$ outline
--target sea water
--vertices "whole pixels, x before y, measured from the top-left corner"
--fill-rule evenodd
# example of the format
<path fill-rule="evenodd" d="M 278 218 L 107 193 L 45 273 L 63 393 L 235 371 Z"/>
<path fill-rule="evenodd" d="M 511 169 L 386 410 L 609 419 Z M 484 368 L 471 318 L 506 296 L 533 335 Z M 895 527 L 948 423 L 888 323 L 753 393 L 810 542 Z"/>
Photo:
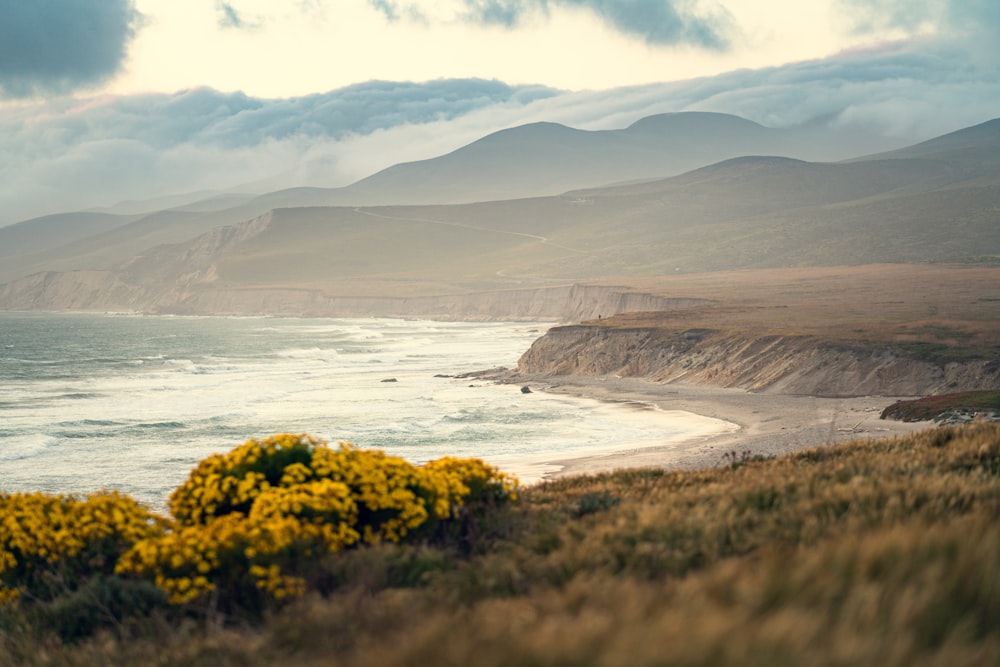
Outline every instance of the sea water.
<path fill-rule="evenodd" d="M 520 323 L 451 323 L 386 319 L 324 319 L 188 317 L 85 314 L 0 313 L 0 491 L 88 492 L 115 488 L 159 509 L 200 458 L 235 447 L 247 439 L 287 432 L 309 433 L 332 443 L 345 440 L 366 448 L 379 448 L 419 464 L 445 455 L 481 457 L 531 482 L 558 467 L 545 463 L 647 443 L 696 436 L 710 425 L 642 419 L 626 409 L 604 409 L 597 402 L 536 392 L 524 394 L 519 388 L 456 375 L 512 365 L 546 327 Z"/>

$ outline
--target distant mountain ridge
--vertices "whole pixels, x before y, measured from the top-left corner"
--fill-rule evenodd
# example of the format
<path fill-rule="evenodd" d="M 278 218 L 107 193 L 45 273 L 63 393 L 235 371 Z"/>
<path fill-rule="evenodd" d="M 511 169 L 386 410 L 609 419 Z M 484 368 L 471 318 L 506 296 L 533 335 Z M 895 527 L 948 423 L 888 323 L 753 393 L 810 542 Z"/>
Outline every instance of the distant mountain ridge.
<path fill-rule="evenodd" d="M 574 189 L 675 175 L 728 158 L 751 154 L 783 155 L 805 159 L 833 160 L 856 154 L 853 144 L 836 131 L 814 127 L 775 130 L 736 116 L 704 112 L 685 112 L 648 116 L 623 129 L 591 131 L 575 129 L 556 123 L 532 123 L 494 132 L 448 154 L 416 162 L 400 163 L 343 188 L 298 187 L 257 196 L 212 194 L 164 197 L 145 204 L 154 207 L 142 216 L 143 203 L 130 201 L 119 209 L 130 214 L 105 218 L 103 227 L 86 234 L 68 227 L 88 228 L 97 212 L 70 213 L 49 218 L 60 220 L 60 231 L 38 218 L 0 229 L 0 255 L 12 258 L 0 266 L 0 283 L 47 268 L 107 268 L 145 244 L 182 242 L 213 228 L 249 220 L 276 208 L 467 203 L 555 195 Z M 118 235 L 105 235 L 85 251 L 75 242 L 134 223 Z"/>
<path fill-rule="evenodd" d="M 294 312 L 335 315 L 344 298 L 375 298 L 363 311 L 372 315 L 401 299 L 517 291 L 528 300 L 532 290 L 630 276 L 737 269 L 898 262 L 1000 262 L 1000 119 L 903 149 L 840 162 L 817 161 L 753 151 L 708 163 L 706 157 L 743 148 L 792 146 L 804 152 L 823 152 L 822 140 L 808 148 L 809 131 L 778 131 L 723 114 L 681 114 L 646 118 L 625 129 L 590 132 L 553 124 L 532 124 L 495 133 L 437 159 L 399 165 L 359 181 L 353 197 L 366 187 L 380 205 L 318 205 L 335 190 L 289 189 L 218 210 L 195 204 L 139 218 L 95 218 L 93 234 L 43 243 L 27 234 L 33 225 L 50 230 L 53 223 L 31 222 L 0 230 L 0 245 L 15 232 L 32 252 L 6 257 L 0 265 L 0 308 L 54 308 L 245 313 Z M 598 177 L 623 184 L 567 188 L 562 194 L 461 203 L 388 205 L 394 197 L 403 200 L 422 190 L 445 199 L 451 183 L 494 182 L 516 189 L 550 171 L 544 186 Z M 668 178 L 638 178 L 642 169 L 652 168 L 652 155 L 658 168 L 688 160 L 700 165 Z"/>
<path fill-rule="evenodd" d="M 309 189 L 306 205 L 335 206 L 470 203 L 484 201 L 555 195 L 568 190 L 643 179 L 668 177 L 729 158 L 747 155 L 779 155 L 811 160 L 831 161 L 855 156 L 864 144 L 846 140 L 844 133 L 824 127 L 772 129 L 734 115 L 705 112 L 680 112 L 646 117 L 623 129 L 587 131 L 551 122 L 537 122 L 497 131 L 447 154 L 433 158 L 394 165 L 340 189 Z M 284 190 L 259 198 L 282 206 L 289 202 Z"/>
<path fill-rule="evenodd" d="M 931 157 L 938 159 L 977 159 L 992 164 L 1000 163 L 1000 117 L 977 125 L 962 129 L 910 146 L 887 152 L 857 158 L 853 161 L 880 159 L 907 159 Z"/>

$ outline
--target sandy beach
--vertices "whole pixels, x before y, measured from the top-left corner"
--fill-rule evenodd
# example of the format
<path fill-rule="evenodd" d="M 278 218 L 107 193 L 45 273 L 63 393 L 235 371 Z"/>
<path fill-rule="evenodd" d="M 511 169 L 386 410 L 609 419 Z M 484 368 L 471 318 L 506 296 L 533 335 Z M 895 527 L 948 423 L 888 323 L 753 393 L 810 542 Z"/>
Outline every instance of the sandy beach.
<path fill-rule="evenodd" d="M 702 385 L 662 384 L 635 378 L 566 376 L 543 378 L 517 375 L 498 380 L 530 386 L 531 390 L 595 399 L 611 403 L 621 403 L 636 410 L 680 411 L 724 421 L 712 434 L 694 439 L 570 459 L 547 461 L 551 467 L 545 478 L 651 466 L 672 469 L 693 469 L 717 466 L 725 463 L 727 454 L 771 456 L 849 440 L 888 437 L 936 427 L 932 422 L 909 423 L 878 419 L 882 409 L 896 401 L 897 397 L 862 397 L 836 398 L 758 393 Z"/>

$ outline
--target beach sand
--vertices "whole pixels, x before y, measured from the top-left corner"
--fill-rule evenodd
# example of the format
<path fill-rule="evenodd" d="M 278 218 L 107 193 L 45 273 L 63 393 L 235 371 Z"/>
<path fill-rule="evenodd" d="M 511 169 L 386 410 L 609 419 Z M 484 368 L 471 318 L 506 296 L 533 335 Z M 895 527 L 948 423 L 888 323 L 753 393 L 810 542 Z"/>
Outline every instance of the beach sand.
<path fill-rule="evenodd" d="M 868 397 L 828 398 L 748 392 L 744 390 L 674 383 L 662 384 L 635 378 L 568 376 L 541 378 L 517 374 L 496 381 L 526 385 L 532 390 L 562 394 L 633 406 L 636 410 L 681 411 L 724 421 L 708 435 L 664 444 L 646 443 L 633 449 L 547 462 L 546 479 L 567 475 L 596 473 L 628 468 L 655 467 L 671 469 L 696 469 L 724 465 L 731 456 L 773 456 L 854 439 L 883 438 L 936 427 L 933 422 L 906 423 L 878 418 L 883 409 L 903 397 Z"/>

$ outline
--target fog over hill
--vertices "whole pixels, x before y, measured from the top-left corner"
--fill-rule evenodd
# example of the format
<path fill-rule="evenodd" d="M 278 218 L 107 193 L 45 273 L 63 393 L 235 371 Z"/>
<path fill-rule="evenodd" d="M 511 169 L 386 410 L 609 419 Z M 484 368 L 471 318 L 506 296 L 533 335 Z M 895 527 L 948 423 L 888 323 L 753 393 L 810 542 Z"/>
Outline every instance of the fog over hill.
<path fill-rule="evenodd" d="M 811 130 L 824 125 L 837 131 L 845 148 L 842 158 L 897 148 L 992 117 L 1000 84 L 991 70 L 948 67 L 946 76 L 933 73 L 960 56 L 953 53 L 918 56 L 904 48 L 888 47 L 878 53 L 843 54 L 832 59 L 686 81 L 605 90 L 572 92 L 478 80 L 442 80 L 423 83 L 371 82 L 302 98 L 268 100 L 204 89 L 113 98 L 65 99 L 0 108 L 0 227 L 42 215 L 83 209 L 132 214 L 181 205 L 216 194 L 239 193 L 255 195 L 291 187 L 329 188 L 347 185 L 392 165 L 446 154 L 497 130 L 544 121 L 589 131 L 624 129 L 643 117 L 678 111 L 712 111 L 733 113 L 771 128 Z M 794 155 L 808 160 L 831 156 Z"/>
<path fill-rule="evenodd" d="M 788 129 L 771 129 L 732 115 L 696 112 L 654 115 L 619 130 L 584 131 L 553 123 L 532 123 L 493 133 L 443 156 L 396 165 L 343 188 L 291 188 L 259 196 L 196 194 L 151 200 L 144 210 L 141 202 L 129 202 L 111 211 L 132 216 L 106 217 L 102 232 L 134 222 L 119 233 L 81 243 L 89 234 L 71 228 L 89 229 L 94 212 L 79 213 L 79 226 L 71 213 L 44 221 L 32 220 L 0 229 L 0 248 L 12 248 L 8 255 L 20 254 L 0 267 L 0 282 L 43 269 L 110 268 L 123 258 L 158 243 L 178 243 L 215 227 L 244 221 L 278 208 L 462 203 L 560 194 L 572 189 L 640 179 L 670 176 L 731 157 L 750 154 L 784 155 L 806 159 L 830 160 L 853 156 L 860 150 L 858 134 L 820 125 Z M 147 215 L 138 221 L 134 214 L 145 210 Z M 50 250 L 55 254 L 44 258 L 37 254 Z"/>
<path fill-rule="evenodd" d="M 28 232 L 59 222 L 31 221 L 0 230 L 0 245 L 14 233 L 34 252 L 7 258 L 0 269 L 0 307 L 297 314 L 390 314 L 420 310 L 398 299 L 449 299 L 451 316 L 463 317 L 461 297 L 483 300 L 485 293 L 518 289 L 521 301 L 542 298 L 543 290 L 618 276 L 749 268 L 900 262 L 996 261 L 1000 253 L 1000 124 L 995 120 L 895 152 L 841 162 L 815 162 L 779 154 L 830 154 L 830 133 L 771 130 L 738 118 L 717 114 L 682 114 L 651 117 L 622 130 L 586 132 L 555 124 L 535 124 L 496 133 L 440 158 L 396 166 L 339 191 L 290 190 L 216 210 L 200 203 L 139 218 L 99 218 L 94 234 L 47 246 Z M 454 180 L 479 193 L 573 184 L 564 194 L 449 204 Z M 366 192 L 383 205 L 316 206 L 330 192 L 347 197 Z M 686 164 L 699 167 L 668 178 L 639 179 Z M 385 205 L 412 197 L 419 191 L 439 203 Z M 492 317 L 511 316 L 519 307 L 508 299 L 508 313 L 490 311 Z M 592 188 L 593 180 L 634 182 Z"/>

